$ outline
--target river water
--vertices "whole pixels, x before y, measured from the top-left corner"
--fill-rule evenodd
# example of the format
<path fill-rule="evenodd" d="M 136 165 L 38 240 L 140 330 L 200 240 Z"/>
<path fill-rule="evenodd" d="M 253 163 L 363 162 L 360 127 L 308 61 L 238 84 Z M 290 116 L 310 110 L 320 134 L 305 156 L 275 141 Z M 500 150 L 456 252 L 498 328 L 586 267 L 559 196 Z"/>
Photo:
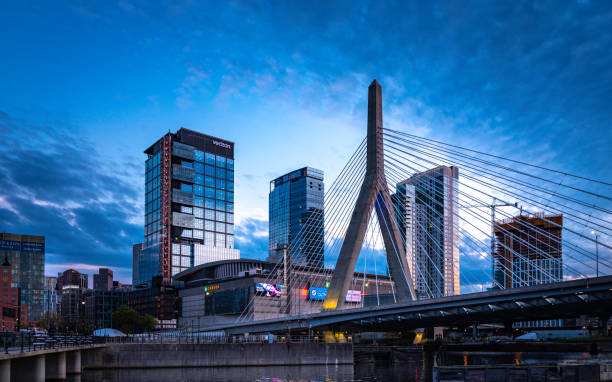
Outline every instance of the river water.
<path fill-rule="evenodd" d="M 398 363 L 392 363 L 383 361 L 371 362 L 359 362 L 354 365 L 314 366 L 256 367 L 157 369 L 147 369 L 85 370 L 82 375 L 68 377 L 69 382 L 165 382 L 238 381 L 258 382 L 321 381 L 329 382 L 338 381 L 378 381 L 427 382 L 431 381 L 431 366 L 425 371 L 422 355 L 415 354 Z M 445 352 L 436 356 L 436 362 L 441 365 L 516 365 L 561 363 L 568 361 L 596 361 L 598 356 L 594 356 L 588 353 L 577 353 L 469 352 Z"/>

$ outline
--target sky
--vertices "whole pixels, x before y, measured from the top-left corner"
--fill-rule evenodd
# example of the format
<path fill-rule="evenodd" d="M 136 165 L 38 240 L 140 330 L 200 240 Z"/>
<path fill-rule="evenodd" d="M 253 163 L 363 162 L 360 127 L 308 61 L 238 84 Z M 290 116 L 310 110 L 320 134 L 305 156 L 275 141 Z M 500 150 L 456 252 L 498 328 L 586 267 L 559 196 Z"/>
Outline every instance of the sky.
<path fill-rule="evenodd" d="M 111 267 L 120 281 L 131 282 L 131 245 L 143 240 L 145 149 L 165 133 L 184 127 L 230 140 L 236 143 L 236 244 L 244 257 L 264 259 L 267 254 L 269 180 L 305 165 L 325 170 L 326 183 L 331 183 L 365 135 L 367 86 L 375 77 L 383 87 L 385 127 L 604 180 L 611 180 L 612 106 L 612 6 L 608 2 L 578 1 L 412 2 L 286 2 L 254 1 L 240 2 L 24 1 L 4 4 L 0 19 L 3 52 L 0 68 L 0 231 L 46 236 L 46 275 L 72 268 L 92 274 L 99 267 Z"/>

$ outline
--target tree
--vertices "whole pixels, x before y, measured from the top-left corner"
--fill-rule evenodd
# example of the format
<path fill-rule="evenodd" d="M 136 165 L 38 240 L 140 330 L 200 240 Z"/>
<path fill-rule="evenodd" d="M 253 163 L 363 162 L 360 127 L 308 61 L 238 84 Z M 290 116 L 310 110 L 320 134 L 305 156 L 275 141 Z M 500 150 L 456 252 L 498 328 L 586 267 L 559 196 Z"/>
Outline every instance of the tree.
<path fill-rule="evenodd" d="M 122 305 L 114 312 L 112 317 L 114 326 L 123 332 L 129 334 L 134 326 L 138 323 L 138 313 L 133 309 L 125 305 Z"/>
<path fill-rule="evenodd" d="M 149 332 L 149 333 L 154 330 L 157 325 L 157 321 L 153 316 L 149 314 L 145 314 L 145 315 L 139 317 L 139 325 L 145 332 Z"/>

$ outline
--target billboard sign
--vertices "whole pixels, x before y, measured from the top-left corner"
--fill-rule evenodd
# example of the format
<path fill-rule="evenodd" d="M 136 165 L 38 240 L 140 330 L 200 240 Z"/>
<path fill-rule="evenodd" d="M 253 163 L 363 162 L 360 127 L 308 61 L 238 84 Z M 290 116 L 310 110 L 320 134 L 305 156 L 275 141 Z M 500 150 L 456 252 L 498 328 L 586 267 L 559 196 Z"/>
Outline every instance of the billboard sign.
<path fill-rule="evenodd" d="M 273 284 L 263 283 L 256 283 L 255 286 L 256 292 L 265 294 L 267 296 L 280 296 L 281 293 L 279 288 Z"/>
<path fill-rule="evenodd" d="M 361 297 L 361 291 L 355 290 L 348 290 L 347 293 L 346 300 L 344 301 L 349 302 L 357 302 L 357 303 L 361 302 L 362 298 Z"/>
<path fill-rule="evenodd" d="M 326 296 L 327 290 L 327 288 L 310 287 L 309 290 L 309 299 L 314 300 L 324 300 Z"/>
<path fill-rule="evenodd" d="M 309 300 L 323 300 L 325 299 L 328 288 L 309 287 Z M 361 302 L 361 292 L 357 290 L 348 290 L 345 302 Z"/>

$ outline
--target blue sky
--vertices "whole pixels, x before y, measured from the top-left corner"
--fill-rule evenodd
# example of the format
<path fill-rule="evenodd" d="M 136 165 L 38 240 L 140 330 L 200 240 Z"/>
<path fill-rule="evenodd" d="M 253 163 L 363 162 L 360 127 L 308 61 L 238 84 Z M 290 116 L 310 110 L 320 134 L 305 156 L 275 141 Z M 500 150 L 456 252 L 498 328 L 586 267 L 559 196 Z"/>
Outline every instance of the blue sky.
<path fill-rule="evenodd" d="M 270 179 L 306 164 L 324 170 L 330 183 L 365 135 L 366 87 L 376 77 L 384 88 L 385 126 L 548 166 L 601 179 L 611 179 L 612 105 L 612 7 L 606 2 L 577 1 L 497 2 L 332 2 L 101 2 L 69 2 L 15 2 L 3 5 L 0 20 L 3 53 L 0 67 L 0 231 L 46 235 L 47 239 L 47 275 L 72 267 L 91 273 L 98 266 L 111 266 L 122 281 L 131 280 L 131 245 L 142 240 L 144 149 L 164 133 L 182 126 L 236 141 L 236 176 L 237 244 L 244 256 L 264 258 L 267 251 L 267 192 Z"/>

